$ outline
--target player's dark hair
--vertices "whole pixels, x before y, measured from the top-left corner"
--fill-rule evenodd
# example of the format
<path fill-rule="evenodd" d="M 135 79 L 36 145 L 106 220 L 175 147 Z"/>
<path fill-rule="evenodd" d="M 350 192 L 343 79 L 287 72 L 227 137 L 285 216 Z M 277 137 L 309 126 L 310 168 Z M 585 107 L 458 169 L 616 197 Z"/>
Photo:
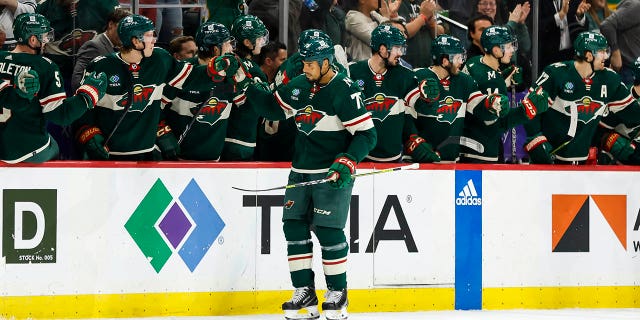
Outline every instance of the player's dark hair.
<path fill-rule="evenodd" d="M 479 21 L 484 20 L 489 21 L 493 26 L 495 23 L 494 21 L 490 16 L 482 14 L 477 14 L 468 20 L 467 24 L 468 30 L 467 35 L 469 40 L 472 40 L 471 35 L 471 33 L 475 32 L 475 25 L 476 21 Z"/>
<path fill-rule="evenodd" d="M 266 59 L 269 58 L 273 60 L 278 56 L 279 50 L 288 50 L 285 44 L 281 42 L 277 41 L 270 41 L 268 44 L 261 48 L 261 52 L 258 56 L 254 57 L 254 61 L 259 65 L 263 65 Z"/>
<path fill-rule="evenodd" d="M 191 36 L 180 36 L 171 40 L 169 44 L 169 51 L 172 55 L 181 51 L 182 49 L 182 45 L 187 42 L 192 41 L 195 43 L 195 39 Z"/>
<path fill-rule="evenodd" d="M 116 9 L 107 15 L 107 24 L 105 24 L 103 31 L 106 31 L 109 22 L 111 22 L 117 25 L 124 17 L 131 15 L 131 13 L 127 10 L 120 8 L 116 8 Z"/>

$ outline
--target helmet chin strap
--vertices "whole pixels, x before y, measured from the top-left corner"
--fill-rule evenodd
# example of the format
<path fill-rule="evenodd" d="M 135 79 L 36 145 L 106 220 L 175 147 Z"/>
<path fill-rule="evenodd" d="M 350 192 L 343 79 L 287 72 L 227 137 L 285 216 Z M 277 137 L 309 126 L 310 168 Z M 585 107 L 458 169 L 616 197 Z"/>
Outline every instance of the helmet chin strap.
<path fill-rule="evenodd" d="M 377 53 L 379 57 L 383 60 L 384 64 L 384 68 L 387 69 L 390 67 L 389 61 L 390 53 L 388 50 L 388 55 L 387 57 L 383 57 L 380 53 L 380 51 L 377 52 Z"/>

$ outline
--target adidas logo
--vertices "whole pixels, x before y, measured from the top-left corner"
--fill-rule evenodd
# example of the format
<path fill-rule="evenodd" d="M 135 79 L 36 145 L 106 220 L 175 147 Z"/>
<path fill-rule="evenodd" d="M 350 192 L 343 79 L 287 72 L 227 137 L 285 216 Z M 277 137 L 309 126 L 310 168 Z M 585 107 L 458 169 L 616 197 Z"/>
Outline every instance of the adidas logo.
<path fill-rule="evenodd" d="M 478 196 L 478 194 L 473 182 L 470 178 L 467 183 L 459 193 L 456 199 L 456 205 L 482 205 L 482 198 Z"/>

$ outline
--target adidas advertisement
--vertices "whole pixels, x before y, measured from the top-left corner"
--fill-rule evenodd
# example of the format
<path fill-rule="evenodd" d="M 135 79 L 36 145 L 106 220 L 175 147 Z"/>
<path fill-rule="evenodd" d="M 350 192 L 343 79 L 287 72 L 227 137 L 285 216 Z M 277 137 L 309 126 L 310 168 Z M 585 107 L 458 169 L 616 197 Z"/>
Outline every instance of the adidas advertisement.
<path fill-rule="evenodd" d="M 482 204 L 482 199 L 478 192 L 472 179 L 468 179 L 464 185 L 460 188 L 455 189 L 460 190 L 457 195 L 456 200 L 456 205 L 473 205 L 478 206 Z M 458 186 L 457 180 L 455 185 Z"/>

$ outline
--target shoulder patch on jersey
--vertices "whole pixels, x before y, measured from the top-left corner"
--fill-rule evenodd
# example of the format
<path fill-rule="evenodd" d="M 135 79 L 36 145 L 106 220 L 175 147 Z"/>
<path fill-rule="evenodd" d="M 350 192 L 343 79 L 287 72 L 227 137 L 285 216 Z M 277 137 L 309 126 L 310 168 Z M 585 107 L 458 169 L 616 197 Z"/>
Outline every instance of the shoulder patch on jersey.
<path fill-rule="evenodd" d="M 53 61 L 48 58 L 44 56 L 41 56 L 42 58 L 50 64 L 53 64 Z"/>

